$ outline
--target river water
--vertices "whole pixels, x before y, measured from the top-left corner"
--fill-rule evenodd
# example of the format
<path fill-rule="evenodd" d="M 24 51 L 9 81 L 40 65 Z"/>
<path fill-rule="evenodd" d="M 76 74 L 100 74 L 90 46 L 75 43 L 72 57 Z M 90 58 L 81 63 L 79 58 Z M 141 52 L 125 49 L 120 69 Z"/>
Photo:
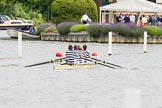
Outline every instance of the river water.
<path fill-rule="evenodd" d="M 35 41 L 23 40 L 23 49 L 22 58 L 18 58 L 17 49 L 17 39 L 0 39 L 0 104 L 0 108 L 123 108 L 125 102 L 126 92 L 127 89 L 132 90 L 140 90 L 141 92 L 139 96 L 141 106 L 138 108 L 162 108 L 162 50 L 162 44 L 149 44 L 147 53 L 143 53 L 143 44 L 113 44 L 112 56 L 108 55 L 108 44 L 104 43 L 73 43 L 65 42 L 43 41 Z M 56 59 L 55 54 L 58 52 L 62 52 L 63 56 L 69 44 L 81 44 L 79 45 L 87 44 L 89 53 L 96 52 L 98 56 L 96 58 L 110 62 L 125 67 L 123 68 L 112 69 L 104 66 L 99 65 L 95 68 L 91 69 L 84 69 L 62 70 L 53 70 L 53 64 L 46 64 L 37 66 L 29 67 L 24 67 L 24 66 L 32 64 L 46 61 L 52 59 Z M 8 35 L 1 33 L 1 37 L 5 37 Z M 133 104 L 137 104 L 135 100 Z"/>

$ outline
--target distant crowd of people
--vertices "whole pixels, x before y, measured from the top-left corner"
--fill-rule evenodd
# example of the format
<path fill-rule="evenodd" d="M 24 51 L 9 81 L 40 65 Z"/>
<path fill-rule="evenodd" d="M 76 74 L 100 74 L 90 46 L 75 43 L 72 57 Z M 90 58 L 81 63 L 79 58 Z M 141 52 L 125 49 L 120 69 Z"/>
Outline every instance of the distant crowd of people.
<path fill-rule="evenodd" d="M 126 15 L 122 14 L 117 14 L 116 17 L 116 22 L 119 23 L 135 23 L 135 15 L 133 14 L 124 14 Z"/>
<path fill-rule="evenodd" d="M 68 46 L 68 51 L 66 51 L 66 63 L 69 64 L 73 64 L 71 65 L 78 64 L 83 64 L 88 62 L 88 61 L 84 59 L 86 58 L 90 58 L 90 54 L 87 50 L 87 45 L 83 45 L 82 47 L 79 45 L 74 45 L 74 47 L 71 45 Z"/>
<path fill-rule="evenodd" d="M 161 28 L 162 24 L 162 16 L 158 15 L 150 15 L 147 19 L 147 17 L 144 16 L 146 15 L 142 15 L 139 20 L 141 20 L 139 21 L 143 23 L 143 25 L 149 25 L 160 26 Z"/>
<path fill-rule="evenodd" d="M 162 27 L 162 14 L 161 16 L 159 15 L 151 15 L 147 17 L 143 14 L 144 15 L 141 15 L 139 19 L 139 23 L 137 24 L 138 26 L 151 25 L 158 26 Z M 135 22 L 137 18 L 138 17 L 134 14 L 124 14 L 126 15 L 122 14 L 117 14 L 116 17 L 116 22 L 119 23 L 135 23 Z"/>

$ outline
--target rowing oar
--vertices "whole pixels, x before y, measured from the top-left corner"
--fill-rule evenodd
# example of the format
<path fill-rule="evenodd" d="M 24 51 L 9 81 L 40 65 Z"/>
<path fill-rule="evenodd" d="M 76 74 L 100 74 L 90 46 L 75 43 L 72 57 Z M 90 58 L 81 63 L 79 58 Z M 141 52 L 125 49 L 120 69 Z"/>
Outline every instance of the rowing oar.
<path fill-rule="evenodd" d="M 104 61 L 94 58 L 90 58 L 94 60 L 99 61 L 105 64 L 109 64 L 117 67 L 123 68 L 124 67 L 114 64 Z"/>
<path fill-rule="evenodd" d="M 66 58 L 61 58 L 59 59 L 51 60 L 43 62 L 30 65 L 24 66 L 27 67 L 28 67 L 40 65 L 44 64 L 51 63 L 61 60 L 65 59 Z"/>
<path fill-rule="evenodd" d="M 97 64 L 108 67 L 114 69 L 116 68 L 111 66 L 110 66 L 103 63 L 98 62 L 87 58 L 84 58 L 84 60 L 89 60 L 87 61 L 94 62 L 96 64 Z"/>

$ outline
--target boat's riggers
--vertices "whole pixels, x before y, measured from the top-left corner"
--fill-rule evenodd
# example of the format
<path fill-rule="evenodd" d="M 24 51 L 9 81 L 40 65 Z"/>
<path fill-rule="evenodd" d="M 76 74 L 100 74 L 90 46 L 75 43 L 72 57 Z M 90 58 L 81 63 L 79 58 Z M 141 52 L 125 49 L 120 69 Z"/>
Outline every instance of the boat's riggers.
<path fill-rule="evenodd" d="M 114 64 L 101 60 L 94 58 L 90 58 L 97 61 L 99 61 L 105 64 L 109 64 L 117 67 L 123 68 L 124 67 Z"/>
<path fill-rule="evenodd" d="M 108 67 L 114 69 L 116 68 L 111 66 L 110 66 L 101 62 L 99 62 L 95 60 L 88 58 L 84 58 L 84 59 L 95 63 L 96 64 L 97 64 Z"/>
<path fill-rule="evenodd" d="M 52 60 L 53 59 L 43 62 L 34 64 L 25 66 L 26 67 L 30 67 L 40 65 L 44 64 L 51 63 L 63 60 L 64 58 L 65 60 L 65 57 L 63 58 Z"/>

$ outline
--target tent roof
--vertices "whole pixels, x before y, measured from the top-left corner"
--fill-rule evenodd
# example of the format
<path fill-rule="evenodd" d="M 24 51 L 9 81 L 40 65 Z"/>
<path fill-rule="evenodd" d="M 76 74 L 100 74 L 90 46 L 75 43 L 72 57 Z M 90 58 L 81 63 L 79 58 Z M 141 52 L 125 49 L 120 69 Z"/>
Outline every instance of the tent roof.
<path fill-rule="evenodd" d="M 130 11 L 135 12 L 162 12 L 162 6 L 159 5 L 151 2 L 150 1 L 142 0 L 125 0 L 115 3 L 113 3 L 108 5 L 102 6 L 101 5 L 100 10 L 104 10 L 117 11 L 128 11 L 132 12 Z"/>

